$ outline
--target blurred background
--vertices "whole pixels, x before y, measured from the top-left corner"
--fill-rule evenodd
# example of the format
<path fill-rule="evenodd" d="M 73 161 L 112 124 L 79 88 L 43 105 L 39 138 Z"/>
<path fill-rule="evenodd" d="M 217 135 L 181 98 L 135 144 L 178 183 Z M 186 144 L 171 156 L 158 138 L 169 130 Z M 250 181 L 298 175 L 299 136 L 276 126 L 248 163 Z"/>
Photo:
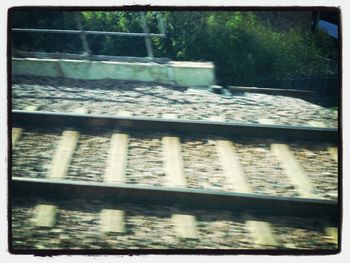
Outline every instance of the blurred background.
<path fill-rule="evenodd" d="M 215 64 L 217 83 L 221 85 L 250 86 L 269 88 L 304 89 L 320 90 L 320 93 L 337 94 L 338 90 L 339 38 L 338 34 L 339 20 L 339 11 L 320 12 L 304 11 L 258 11 L 252 12 L 244 11 L 240 12 L 206 11 L 166 11 L 162 12 L 144 12 L 149 32 L 158 33 L 165 29 L 167 38 L 151 38 L 153 50 L 155 57 L 165 57 L 174 60 L 205 61 L 211 61 Z M 81 52 L 83 48 L 79 35 L 65 34 L 36 34 L 13 34 L 13 50 L 30 51 L 74 53 Z M 132 12 L 118 11 L 112 12 L 98 11 L 79 12 L 84 30 L 131 32 L 142 32 L 142 12 Z M 78 29 L 73 11 L 41 11 L 15 10 L 12 27 L 27 28 Z M 143 57 L 147 54 L 143 38 L 88 35 L 89 46 L 93 54 L 101 54 L 115 56 L 130 56 Z M 331 106 L 336 106 L 337 98 L 323 103 Z"/>

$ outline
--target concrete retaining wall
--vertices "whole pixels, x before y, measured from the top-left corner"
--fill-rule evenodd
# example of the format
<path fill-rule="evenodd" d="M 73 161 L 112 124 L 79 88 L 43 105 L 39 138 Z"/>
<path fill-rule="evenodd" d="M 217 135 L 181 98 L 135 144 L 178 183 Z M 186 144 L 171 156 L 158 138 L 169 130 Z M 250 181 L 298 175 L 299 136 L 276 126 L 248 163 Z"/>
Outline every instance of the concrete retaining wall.
<path fill-rule="evenodd" d="M 77 79 L 95 80 L 102 79 L 129 80 L 152 82 L 171 83 L 182 86 L 207 87 L 215 83 L 214 65 L 209 62 L 177 62 L 173 61 L 165 64 L 137 62 L 107 61 L 74 60 L 70 59 L 58 59 L 20 58 L 12 58 L 12 75 L 19 75 L 45 76 L 52 77 L 63 77 Z"/>

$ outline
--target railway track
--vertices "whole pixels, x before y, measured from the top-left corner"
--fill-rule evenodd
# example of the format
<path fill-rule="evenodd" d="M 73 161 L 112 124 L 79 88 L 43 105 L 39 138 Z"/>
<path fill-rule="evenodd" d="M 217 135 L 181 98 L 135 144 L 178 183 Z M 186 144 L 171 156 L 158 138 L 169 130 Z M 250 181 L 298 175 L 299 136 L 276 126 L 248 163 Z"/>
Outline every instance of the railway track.
<path fill-rule="evenodd" d="M 229 123 L 216 116 L 209 121 L 189 121 L 177 120 L 175 115 L 165 115 L 163 119 L 152 119 L 133 117 L 127 112 L 119 112 L 117 116 L 90 115 L 81 110 L 74 113 L 35 112 L 35 107 L 24 111 L 12 111 L 12 118 L 12 230 L 13 249 L 23 252 L 27 249 L 160 249 L 233 249 L 237 250 L 260 249 L 272 251 L 308 251 L 319 248 L 325 253 L 335 253 L 338 248 L 339 207 L 338 200 L 338 134 L 337 129 L 319 127 L 320 123 L 310 123 L 310 127 L 296 127 L 276 125 L 263 118 L 260 125 Z M 306 155 L 321 167 L 316 172 L 308 167 L 309 163 L 300 157 Z M 25 235 L 20 234 L 22 224 L 27 231 Z"/>

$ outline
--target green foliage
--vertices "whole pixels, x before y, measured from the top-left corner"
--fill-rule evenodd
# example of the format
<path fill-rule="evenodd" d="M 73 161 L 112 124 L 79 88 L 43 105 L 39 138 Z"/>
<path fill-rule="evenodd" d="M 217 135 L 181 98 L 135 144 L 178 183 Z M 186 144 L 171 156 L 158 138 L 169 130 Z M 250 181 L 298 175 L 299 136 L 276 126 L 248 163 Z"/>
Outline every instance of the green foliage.
<path fill-rule="evenodd" d="M 146 12 L 146 20 L 151 32 L 158 33 L 160 29 L 158 23 L 157 16 L 161 15 L 166 26 L 167 39 L 152 38 L 155 57 L 168 57 L 175 60 L 208 61 L 214 62 L 216 69 L 217 82 L 221 84 L 240 85 L 254 85 L 257 79 L 266 78 L 281 78 L 296 75 L 313 75 L 328 74 L 336 71 L 336 65 L 330 63 L 329 59 L 336 60 L 338 56 L 336 42 L 331 39 L 323 32 L 317 32 L 311 35 L 310 28 L 292 28 L 285 31 L 274 29 L 269 23 L 258 20 L 254 12 L 205 12 L 182 11 L 178 12 Z M 83 25 L 86 30 L 116 31 L 127 32 L 142 32 L 142 21 L 140 12 L 122 12 L 86 11 L 81 13 Z M 89 35 L 88 39 L 90 47 L 94 54 L 102 54 L 126 56 L 146 56 L 144 39 L 140 37 L 127 37 L 97 36 Z M 14 44 L 18 49 L 69 52 L 76 52 L 82 49 L 79 37 L 70 35 L 64 36 L 37 34 L 35 38 L 27 34 L 14 37 Z M 71 29 L 77 27 L 72 12 L 40 12 L 17 12 L 13 17 L 13 25 L 19 27 L 62 28 Z"/>
<path fill-rule="evenodd" d="M 274 31 L 268 23 L 258 22 L 253 12 L 175 12 L 166 16 L 167 24 L 173 25 L 169 29 L 168 38 L 172 43 L 172 59 L 206 60 L 213 61 L 216 65 L 218 81 L 225 84 L 246 85 L 253 84 L 256 79 L 265 77 L 278 78 L 296 74 L 309 75 L 327 73 L 328 67 L 319 56 L 321 51 L 317 44 L 319 35 L 312 35 L 308 32 L 292 29 L 286 32 Z M 329 37 L 325 50 L 329 45 Z"/>

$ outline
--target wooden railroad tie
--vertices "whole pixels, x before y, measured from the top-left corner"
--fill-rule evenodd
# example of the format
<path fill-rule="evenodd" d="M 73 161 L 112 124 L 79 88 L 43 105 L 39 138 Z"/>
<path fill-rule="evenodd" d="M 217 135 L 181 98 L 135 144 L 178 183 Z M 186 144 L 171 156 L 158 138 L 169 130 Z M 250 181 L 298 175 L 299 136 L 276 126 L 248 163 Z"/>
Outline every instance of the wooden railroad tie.
<path fill-rule="evenodd" d="M 80 134 L 76 131 L 67 130 L 63 131 L 62 135 L 52 159 L 51 165 L 48 172 L 47 177 L 51 179 L 63 179 L 66 175 L 68 171 L 70 163 L 76 147 Z M 88 110 L 80 108 L 75 110 L 74 109 L 74 113 L 79 113 L 84 114 Z"/>
<path fill-rule="evenodd" d="M 166 176 L 165 180 L 167 181 L 166 184 L 170 186 L 186 187 L 186 181 L 184 173 L 182 156 L 181 151 L 180 139 L 177 137 L 163 137 L 162 142 L 164 161 L 164 167 Z"/>
<path fill-rule="evenodd" d="M 259 122 L 262 124 L 270 125 L 274 125 L 275 124 L 274 120 L 270 119 L 262 118 L 258 120 L 260 121 Z"/>
<path fill-rule="evenodd" d="M 284 144 L 271 144 L 271 150 L 278 160 L 281 166 L 284 170 L 289 179 L 293 184 L 296 188 L 300 196 L 307 198 L 322 198 L 318 195 L 313 193 L 314 191 L 314 187 L 310 179 L 307 175 L 305 171 L 294 156 L 290 149 L 288 145 Z M 337 228 L 329 228 L 325 228 L 325 232 L 327 236 L 331 241 L 333 243 L 337 244 L 338 240 L 337 233 Z M 326 125 L 320 122 L 309 122 L 310 126 L 317 127 L 326 127 Z M 273 122 L 267 123 L 263 120 L 258 120 L 264 124 L 274 124 Z M 331 231 L 328 229 L 332 229 Z"/>
<path fill-rule="evenodd" d="M 114 133 L 111 138 L 110 147 L 108 156 L 104 176 L 104 182 L 117 182 L 124 183 L 126 180 L 125 176 L 127 164 L 128 150 L 128 134 L 124 134 Z"/>
<path fill-rule="evenodd" d="M 216 140 L 216 146 L 217 152 L 222 165 L 223 171 L 225 178 L 225 180 L 239 192 L 246 193 L 250 193 L 251 191 L 239 161 L 239 158 L 236 153 L 232 142 L 224 140 Z"/>
<path fill-rule="evenodd" d="M 254 241 L 256 245 L 264 247 L 274 247 L 278 246 L 278 244 L 273 234 L 271 225 L 270 223 L 254 219 L 250 220 L 245 220 L 246 225 L 254 238 Z M 250 217 L 249 215 L 248 218 Z"/>
<path fill-rule="evenodd" d="M 104 182 L 113 183 L 126 183 L 126 173 L 128 154 L 128 134 L 114 133 L 111 138 L 110 147 L 105 170 L 104 177 Z M 111 209 L 103 209 L 100 214 L 100 223 L 101 231 L 103 232 L 126 233 L 125 220 L 125 211 L 121 210 Z M 125 111 L 120 111 L 116 114 L 119 116 L 123 116 L 127 117 L 132 115 L 131 112 Z"/>
<path fill-rule="evenodd" d="M 181 151 L 181 147 L 180 138 L 176 137 L 164 136 L 162 139 L 162 143 L 164 162 L 164 167 L 166 178 L 166 185 L 171 186 L 186 187 L 187 184 L 185 176 Z M 162 118 L 172 119 L 176 119 L 176 114 L 164 114 Z"/>
<path fill-rule="evenodd" d="M 166 136 L 162 138 L 162 143 L 164 162 L 164 168 L 166 177 L 165 182 L 166 185 L 171 187 L 175 186 L 182 187 L 186 187 L 187 184 L 184 172 L 183 163 L 181 152 L 180 138 Z M 198 239 L 198 233 L 196 223 L 196 219 L 193 215 L 181 214 L 173 214 L 171 219 L 175 228 L 176 233 L 179 238 L 188 239 Z M 174 114 L 164 114 L 162 118 L 172 119 L 176 119 L 177 116 Z"/>
<path fill-rule="evenodd" d="M 216 146 L 217 152 L 222 166 L 224 175 L 226 180 L 237 192 L 246 193 L 253 193 L 248 183 L 240 163 L 239 158 L 235 151 L 234 146 L 231 141 L 223 140 L 216 140 Z M 272 232 L 272 229 L 270 224 L 266 222 L 257 220 L 252 220 L 250 215 L 246 214 L 245 217 L 250 219 L 245 221 L 245 223 L 251 234 L 254 239 L 255 244 L 259 246 L 266 247 L 274 247 L 279 246 Z M 226 120 L 222 117 L 215 116 L 210 118 L 213 121 L 224 121 Z"/>
<path fill-rule="evenodd" d="M 288 145 L 284 144 L 271 144 L 271 150 L 278 160 L 281 166 L 285 172 L 291 182 L 293 183 L 301 197 L 308 198 L 318 198 L 313 192 L 314 188 L 312 183 L 310 179 L 293 154 L 290 149 Z"/>
<path fill-rule="evenodd" d="M 330 242 L 337 245 L 338 243 L 338 228 L 336 227 L 327 227 L 326 226 L 325 231 Z"/>
<path fill-rule="evenodd" d="M 125 219 L 125 213 L 123 210 L 109 209 L 103 209 L 100 214 L 100 222 L 101 232 L 106 232 L 125 233 L 126 229 L 125 226 L 125 222 L 124 217 Z"/>
<path fill-rule="evenodd" d="M 277 159 L 285 172 L 290 181 L 293 185 L 297 187 L 299 193 L 302 197 L 309 198 L 313 198 L 317 197 L 313 193 L 313 187 L 311 181 L 304 170 L 300 165 L 287 144 L 271 144 L 271 150 L 274 155 Z M 262 124 L 274 124 L 274 120 L 265 119 L 261 119 L 258 121 Z"/>
<path fill-rule="evenodd" d="M 338 163 L 338 147 L 329 147 L 327 148 L 328 152 L 334 160 Z"/>
<path fill-rule="evenodd" d="M 23 133 L 23 129 L 21 128 L 12 128 L 12 147 L 14 147 L 17 142 L 18 141 L 19 141 Z M 32 105 L 34 106 L 28 106 L 24 109 L 27 111 L 35 111 L 39 108 L 38 107 L 37 105 Z"/>
<path fill-rule="evenodd" d="M 175 231 L 176 231 L 178 237 L 184 239 L 198 239 L 198 236 L 196 223 L 196 219 L 193 215 L 183 214 L 173 214 L 171 219 L 175 227 Z"/>
<path fill-rule="evenodd" d="M 52 205 L 51 205 L 40 204 L 35 207 L 33 220 L 32 221 L 34 226 L 43 227 L 52 227 L 56 224 L 56 219 L 57 207 Z"/>
<path fill-rule="evenodd" d="M 53 156 L 52 162 L 48 174 L 48 178 L 55 179 L 63 179 L 66 175 L 68 171 L 69 166 L 79 138 L 79 133 L 76 131 L 68 131 L 68 130 L 63 132 L 59 143 Z"/>
<path fill-rule="evenodd" d="M 77 142 L 79 138 L 79 133 L 75 131 L 64 131 L 62 134 L 61 139 L 57 147 L 53 157 L 51 163 L 49 170 L 46 176 L 51 179 L 62 179 L 66 176 L 72 156 L 74 152 Z M 55 223 L 56 212 L 58 208 L 52 205 L 39 204 L 36 208 L 34 214 L 34 221 L 37 226 L 53 227 Z M 86 113 L 86 109 L 77 109 L 73 112 L 78 113 Z"/>

